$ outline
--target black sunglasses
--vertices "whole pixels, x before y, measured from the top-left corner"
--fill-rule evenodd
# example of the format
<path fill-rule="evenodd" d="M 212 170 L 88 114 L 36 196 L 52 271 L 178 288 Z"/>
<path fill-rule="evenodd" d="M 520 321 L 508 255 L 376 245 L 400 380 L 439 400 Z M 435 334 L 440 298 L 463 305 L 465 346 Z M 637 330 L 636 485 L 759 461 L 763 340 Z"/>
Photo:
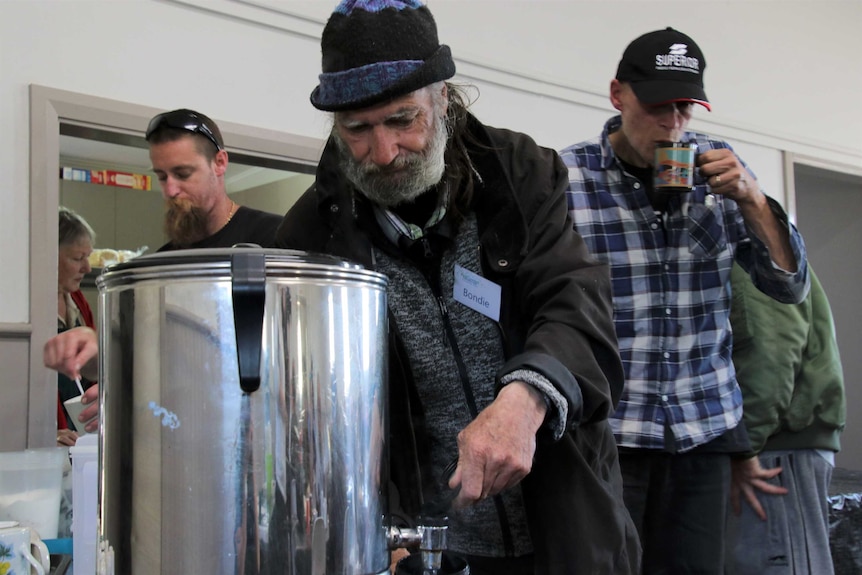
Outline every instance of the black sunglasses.
<path fill-rule="evenodd" d="M 216 146 L 217 150 L 223 150 L 224 146 L 220 143 L 213 132 L 201 116 L 193 112 L 186 110 L 174 110 L 176 111 L 167 112 L 160 114 L 152 118 L 147 128 L 145 139 L 148 141 L 153 133 L 164 127 L 183 130 L 196 134 L 201 134 L 209 140 Z"/>

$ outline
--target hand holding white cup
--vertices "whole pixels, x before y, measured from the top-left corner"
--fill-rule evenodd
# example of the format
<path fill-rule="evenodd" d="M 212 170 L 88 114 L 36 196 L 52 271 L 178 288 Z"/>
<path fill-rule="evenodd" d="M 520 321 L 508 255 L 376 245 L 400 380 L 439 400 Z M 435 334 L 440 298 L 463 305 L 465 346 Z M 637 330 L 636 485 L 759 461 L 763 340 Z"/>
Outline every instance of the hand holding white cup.
<path fill-rule="evenodd" d="M 70 423 L 80 436 L 88 432 L 85 430 L 86 422 L 79 421 L 79 416 L 88 405 L 82 403 L 83 394 L 64 401 L 64 405 L 70 418 Z"/>

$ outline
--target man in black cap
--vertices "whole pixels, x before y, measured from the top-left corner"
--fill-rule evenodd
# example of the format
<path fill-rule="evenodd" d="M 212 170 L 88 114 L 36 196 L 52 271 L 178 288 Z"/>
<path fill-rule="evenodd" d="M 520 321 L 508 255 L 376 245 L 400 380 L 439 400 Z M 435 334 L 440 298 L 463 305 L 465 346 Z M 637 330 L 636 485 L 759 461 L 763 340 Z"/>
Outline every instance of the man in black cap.
<path fill-rule="evenodd" d="M 741 423 L 742 399 L 731 361 L 730 274 L 734 259 L 748 272 L 759 289 L 782 302 L 801 302 L 809 287 L 804 242 L 777 203 L 762 192 L 753 174 L 727 143 L 685 130 L 696 104 L 711 109 L 702 85 L 706 60 L 696 43 L 682 32 L 669 28 L 642 35 L 627 46 L 610 89 L 610 101 L 620 114 L 610 119 L 599 138 L 564 149 L 560 155 L 569 168 L 568 206 L 577 231 L 583 236 L 592 254 L 610 265 L 613 287 L 614 319 L 626 376 L 623 397 L 611 421 L 620 450 L 625 500 L 642 538 L 644 573 L 723 573 L 724 527 L 731 472 L 731 454 L 748 452 L 748 440 Z M 656 189 L 653 170 L 657 142 L 695 142 L 698 151 L 695 184 L 692 191 L 671 193 Z"/>
<path fill-rule="evenodd" d="M 267 247 L 272 247 L 275 231 L 283 218 L 278 215 L 239 205 L 228 196 L 225 186 L 225 175 L 228 165 L 228 156 L 221 133 L 216 123 L 204 114 L 188 109 L 179 109 L 155 115 L 149 123 L 146 133 L 153 168 L 161 186 L 166 208 L 164 228 L 169 240 L 159 251 L 194 248 L 228 247 L 240 243 L 251 243 Z"/>
<path fill-rule="evenodd" d="M 464 92 L 447 81 L 456 71 L 448 46 L 439 45 L 434 17 L 420 0 L 346 0 L 335 9 L 322 35 L 323 72 L 310 100 L 317 109 L 333 112 L 333 128 L 317 169 L 316 182 L 287 214 L 277 235 L 277 246 L 345 256 L 387 275 L 390 330 L 390 475 L 403 514 L 417 518 L 451 489 L 458 490 L 449 514 L 448 548 L 467 556 L 473 575 L 636 573 L 640 553 L 635 531 L 623 504 L 616 450 L 608 421 L 623 383 L 611 313 L 608 269 L 589 257 L 579 236 L 572 230 L 565 203 L 566 171 L 557 154 L 522 134 L 485 126 L 468 112 Z"/>

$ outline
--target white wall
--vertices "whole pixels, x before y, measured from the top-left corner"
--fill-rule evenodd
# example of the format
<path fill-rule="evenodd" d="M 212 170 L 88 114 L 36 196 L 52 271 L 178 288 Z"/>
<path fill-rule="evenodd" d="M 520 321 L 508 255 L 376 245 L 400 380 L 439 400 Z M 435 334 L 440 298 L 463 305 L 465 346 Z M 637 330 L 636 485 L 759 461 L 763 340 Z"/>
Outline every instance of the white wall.
<path fill-rule="evenodd" d="M 853 110 L 862 94 L 862 50 L 862 1 L 852 0 L 430 0 L 442 34 L 457 57 L 595 94 L 604 104 L 609 84 L 626 43 L 645 32 L 672 26 L 695 38 L 708 60 L 705 76 L 707 94 L 714 105 L 710 120 L 795 141 L 855 150 L 857 162 L 862 145 L 857 128 L 862 128 L 862 115 Z M 557 146 L 570 143 L 563 130 L 551 123 L 545 131 L 548 141 Z M 540 110 L 526 109 L 528 115 Z"/>
<path fill-rule="evenodd" d="M 596 135 L 610 112 L 605 93 L 623 48 L 636 35 L 671 24 L 696 38 L 707 57 L 706 85 L 715 112 L 701 114 L 692 126 L 730 139 L 749 161 L 771 195 L 782 199 L 781 151 L 862 167 L 862 115 L 858 112 L 862 83 L 858 54 L 862 54 L 862 3 L 858 0 L 683 0 L 431 0 L 442 40 L 453 48 L 461 78 L 478 84 L 482 93 L 473 111 L 486 122 L 529 132 L 541 143 L 557 148 Z M 15 272 L 0 274 L 0 323 L 28 323 L 29 162 L 28 85 L 35 84 L 165 109 L 192 106 L 219 120 L 313 137 L 324 137 L 328 120 L 307 102 L 320 68 L 319 34 L 336 1 L 256 0 L 252 3 L 221 0 L 0 0 L 0 206 L 0 242 L 4 269 Z"/>

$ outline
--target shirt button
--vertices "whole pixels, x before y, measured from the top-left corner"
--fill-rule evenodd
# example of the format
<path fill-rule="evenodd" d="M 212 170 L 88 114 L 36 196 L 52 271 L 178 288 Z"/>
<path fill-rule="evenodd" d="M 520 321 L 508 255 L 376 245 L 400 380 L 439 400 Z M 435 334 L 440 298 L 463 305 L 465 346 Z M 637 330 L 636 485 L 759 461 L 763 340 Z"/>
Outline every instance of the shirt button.
<path fill-rule="evenodd" d="M 663 402 L 667 402 L 668 400 L 668 396 L 666 395 L 662 395 L 661 398 Z"/>
<path fill-rule="evenodd" d="M 651 228 L 654 230 L 658 228 L 658 224 L 657 222 L 653 222 L 651 225 Z"/>
<path fill-rule="evenodd" d="M 665 352 L 664 351 L 663 356 L 665 359 L 669 359 L 670 358 L 670 354 L 669 352 Z"/>
<path fill-rule="evenodd" d="M 641 188 L 641 184 L 639 182 L 635 182 L 633 185 L 634 190 L 635 189 L 639 189 Z"/>
<path fill-rule="evenodd" d="M 667 315 L 671 315 L 671 310 L 670 308 L 666 308 L 665 310 L 665 314 Z"/>

